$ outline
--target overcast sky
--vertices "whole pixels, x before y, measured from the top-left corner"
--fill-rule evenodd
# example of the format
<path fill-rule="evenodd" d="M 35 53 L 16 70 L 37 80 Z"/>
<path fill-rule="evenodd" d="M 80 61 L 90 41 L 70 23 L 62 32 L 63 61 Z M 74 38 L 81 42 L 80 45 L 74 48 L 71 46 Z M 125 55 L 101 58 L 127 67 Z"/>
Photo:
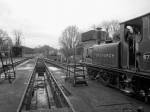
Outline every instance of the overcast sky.
<path fill-rule="evenodd" d="M 0 28 L 5 30 L 9 32 L 10 35 L 14 29 L 18 29 L 22 31 L 24 35 L 24 45 L 29 47 L 33 47 L 46 44 L 56 48 L 60 48 L 58 46 L 58 38 L 60 37 L 61 33 L 66 27 L 70 25 L 74 25 L 78 26 L 80 30 L 84 31 L 94 24 L 98 24 L 105 20 L 119 19 L 117 20 L 122 21 L 144 14 L 150 12 L 150 0 L 0 0 Z"/>

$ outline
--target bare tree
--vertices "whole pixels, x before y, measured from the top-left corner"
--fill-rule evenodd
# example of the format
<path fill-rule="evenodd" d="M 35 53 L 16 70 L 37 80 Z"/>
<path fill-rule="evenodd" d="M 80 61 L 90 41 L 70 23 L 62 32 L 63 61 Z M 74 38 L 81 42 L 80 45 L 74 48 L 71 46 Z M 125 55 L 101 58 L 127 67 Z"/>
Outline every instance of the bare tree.
<path fill-rule="evenodd" d="M 120 41 L 120 30 L 116 31 L 113 35 L 113 41 L 115 42 Z"/>
<path fill-rule="evenodd" d="M 80 38 L 80 34 L 77 27 L 75 26 L 68 26 L 62 33 L 62 34 L 59 41 L 61 46 L 61 51 L 64 55 L 66 58 L 67 58 L 72 55 L 73 55 L 75 47 L 79 44 Z"/>
<path fill-rule="evenodd" d="M 120 25 L 118 20 L 113 20 L 109 21 L 104 21 L 101 23 L 97 25 L 95 24 L 94 24 L 89 27 L 95 30 L 98 28 L 106 29 L 104 30 L 107 32 L 106 36 L 106 40 L 108 40 L 117 39 L 118 41 L 119 37 Z M 112 37 L 115 36 L 115 38 L 109 38 Z"/>
<path fill-rule="evenodd" d="M 109 32 L 110 26 L 110 22 L 108 21 L 104 21 L 99 25 L 108 32 Z"/>
<path fill-rule="evenodd" d="M 8 36 L 7 32 L 2 30 L 1 28 L 0 31 L 0 43 L 3 43 L 3 40 L 8 37 Z"/>
<path fill-rule="evenodd" d="M 113 20 L 109 23 L 111 23 L 111 28 L 110 26 L 111 31 L 115 32 L 114 33 L 119 31 L 120 29 L 120 25 L 118 20 Z"/>
<path fill-rule="evenodd" d="M 99 27 L 95 24 L 91 25 L 90 28 L 93 28 L 91 29 L 96 30 L 97 27 Z"/>
<path fill-rule="evenodd" d="M 100 26 L 105 29 L 108 34 L 107 39 L 109 38 L 109 34 L 112 36 L 117 33 L 118 34 L 119 29 L 120 31 L 120 25 L 118 20 L 113 20 L 109 21 L 104 21 L 98 26 Z M 118 36 L 118 35 L 117 34 L 117 36 Z"/>
<path fill-rule="evenodd" d="M 14 30 L 13 32 L 15 39 L 15 46 L 21 46 L 22 45 L 23 33 L 19 30 Z"/>
<path fill-rule="evenodd" d="M 110 32 L 111 31 L 115 32 L 119 30 L 120 28 L 119 21 L 117 20 L 114 20 L 110 21 L 104 21 L 99 25 L 102 27 L 105 29 L 106 29 L 106 31 Z"/>

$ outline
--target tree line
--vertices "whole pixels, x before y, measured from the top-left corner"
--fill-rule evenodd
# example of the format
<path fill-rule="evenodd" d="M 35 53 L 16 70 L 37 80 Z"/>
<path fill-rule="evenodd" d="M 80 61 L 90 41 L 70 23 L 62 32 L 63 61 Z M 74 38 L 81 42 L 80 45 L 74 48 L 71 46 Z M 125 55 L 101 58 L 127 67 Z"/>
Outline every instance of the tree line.
<path fill-rule="evenodd" d="M 7 51 L 11 49 L 11 47 L 15 46 L 16 47 L 21 47 L 23 46 L 23 42 L 24 36 L 22 31 L 20 30 L 14 30 L 12 31 L 12 35 L 14 38 L 14 39 L 13 41 L 11 37 L 8 33 L 8 32 L 2 29 L 0 29 L 0 50 L 3 51 Z M 54 49 L 54 48 L 47 45 L 42 45 L 44 46 L 40 46 L 33 48 L 34 53 L 37 53 L 42 54 L 47 57 L 49 55 L 57 55 L 57 49 Z"/>
<path fill-rule="evenodd" d="M 46 57 L 48 58 L 49 55 L 55 55 L 55 57 L 58 53 L 58 50 L 54 48 L 47 45 L 42 45 L 44 46 L 39 46 L 34 48 L 34 52 L 37 53 L 42 54 Z"/>
<path fill-rule="evenodd" d="M 8 34 L 8 32 L 2 29 L 0 29 L 0 45 L 1 49 L 0 50 L 7 50 L 11 48 L 13 46 L 21 46 L 22 45 L 23 33 L 19 30 L 14 30 L 13 33 L 14 39 L 15 37 L 14 44 L 12 40 L 12 39 Z"/>

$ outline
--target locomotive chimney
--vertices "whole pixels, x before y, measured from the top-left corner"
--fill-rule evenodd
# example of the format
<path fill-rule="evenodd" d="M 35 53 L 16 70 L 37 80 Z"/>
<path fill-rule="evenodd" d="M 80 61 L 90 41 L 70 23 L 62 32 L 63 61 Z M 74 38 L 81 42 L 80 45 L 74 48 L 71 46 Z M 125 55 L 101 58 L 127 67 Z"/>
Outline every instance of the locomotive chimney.
<path fill-rule="evenodd" d="M 97 44 L 100 44 L 101 42 L 101 32 L 102 28 L 98 27 L 96 29 L 96 35 L 97 39 L 96 37 L 97 40 Z"/>

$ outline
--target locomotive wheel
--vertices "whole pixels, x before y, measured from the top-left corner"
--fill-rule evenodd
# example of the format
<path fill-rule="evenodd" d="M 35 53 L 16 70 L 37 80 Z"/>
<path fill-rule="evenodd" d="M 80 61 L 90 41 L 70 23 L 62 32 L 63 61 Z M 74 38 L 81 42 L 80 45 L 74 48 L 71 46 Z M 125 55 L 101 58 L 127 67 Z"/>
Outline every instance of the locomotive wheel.
<path fill-rule="evenodd" d="M 87 74 L 90 80 L 91 79 L 92 80 L 93 79 L 93 75 L 92 70 L 88 69 L 87 70 Z"/>
<path fill-rule="evenodd" d="M 91 80 L 95 80 L 95 78 L 97 74 L 97 72 L 95 71 L 91 71 L 89 75 L 89 77 Z"/>
<path fill-rule="evenodd" d="M 12 83 L 11 78 L 10 74 L 9 76 L 8 74 L 8 79 L 9 83 Z"/>
<path fill-rule="evenodd" d="M 133 90 L 135 94 L 139 94 L 139 93 L 141 89 L 140 84 L 141 86 L 139 78 L 135 76 L 132 78 L 132 90 Z"/>
<path fill-rule="evenodd" d="M 76 81 L 77 80 L 73 79 L 73 87 L 77 86 L 76 85 Z"/>
<path fill-rule="evenodd" d="M 88 86 L 87 82 L 85 85 Z"/>
<path fill-rule="evenodd" d="M 144 97 L 144 102 L 147 103 L 148 103 L 149 99 L 148 95 L 146 94 Z"/>
<path fill-rule="evenodd" d="M 146 103 L 150 102 L 149 101 L 149 90 L 148 89 L 143 92 L 145 92 L 144 101 Z"/>
<path fill-rule="evenodd" d="M 109 74 L 105 73 L 102 73 L 100 76 L 100 78 L 104 85 L 108 86 L 110 83 L 110 78 Z"/>
<path fill-rule="evenodd" d="M 119 74 L 118 79 L 119 77 L 118 81 L 119 85 L 118 85 L 120 89 L 125 89 L 127 85 L 126 85 L 125 81 L 127 78 L 126 79 L 126 74 Z"/>

